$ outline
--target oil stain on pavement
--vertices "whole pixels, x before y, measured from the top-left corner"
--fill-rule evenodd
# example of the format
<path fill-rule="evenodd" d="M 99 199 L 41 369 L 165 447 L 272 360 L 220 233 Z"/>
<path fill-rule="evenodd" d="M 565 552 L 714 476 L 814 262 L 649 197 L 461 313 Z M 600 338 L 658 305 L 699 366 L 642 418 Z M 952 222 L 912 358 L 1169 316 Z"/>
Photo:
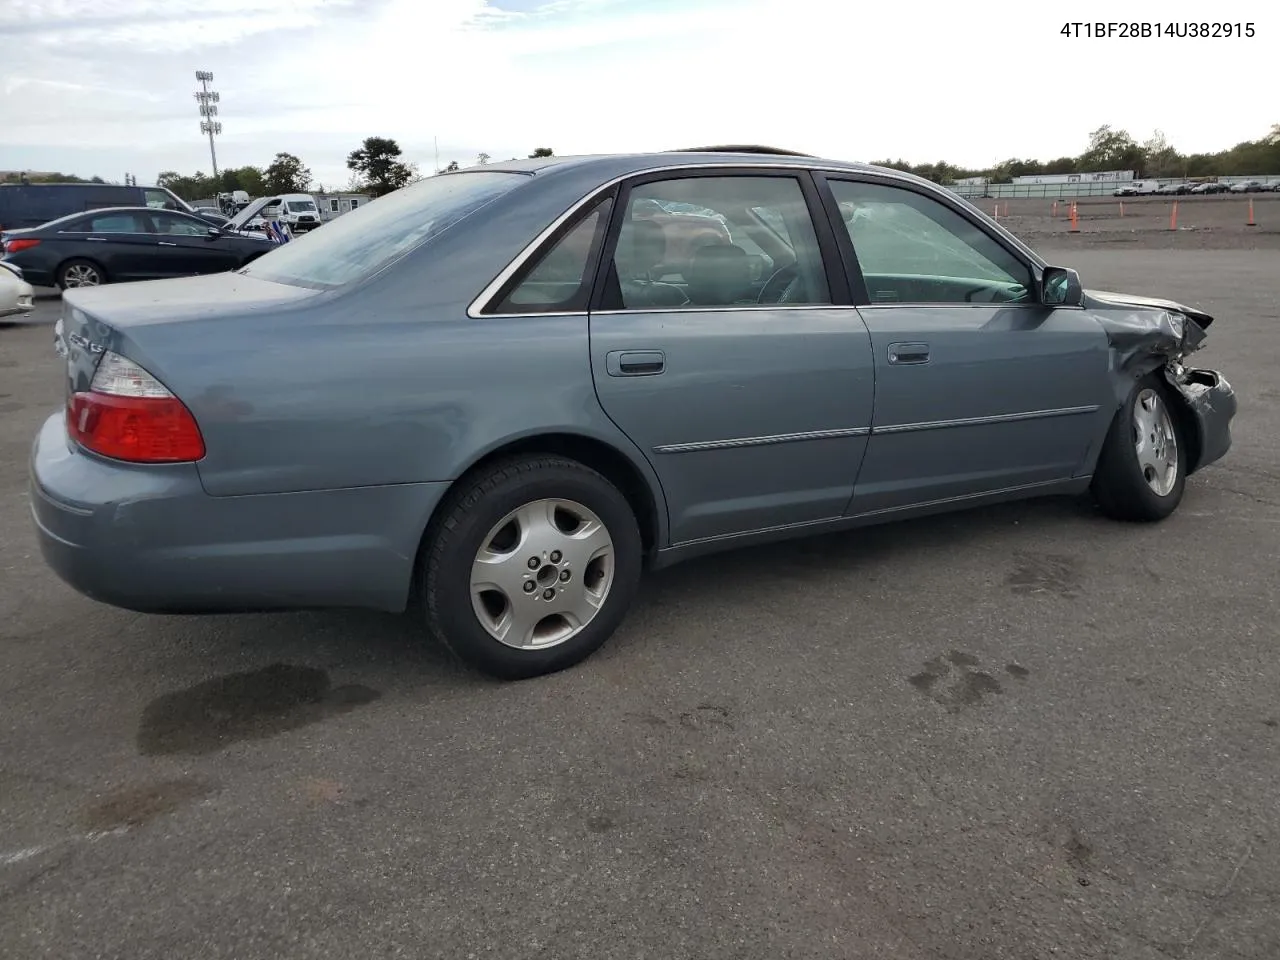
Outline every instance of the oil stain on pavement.
<path fill-rule="evenodd" d="M 953 712 L 965 707 L 979 704 L 987 694 L 999 694 L 1003 692 L 1002 686 L 989 672 L 973 669 L 981 664 L 977 657 L 959 650 L 954 650 L 925 662 L 923 671 L 906 678 L 908 682 L 921 693 Z M 1030 672 L 1014 663 L 1005 667 L 1010 674 L 1023 680 Z"/>
<path fill-rule="evenodd" d="M 85 826 L 91 830 L 103 832 L 139 826 L 159 816 L 173 812 L 189 803 L 212 794 L 212 788 L 201 780 L 179 779 L 117 789 L 97 800 L 87 808 L 83 817 Z"/>
<path fill-rule="evenodd" d="M 322 669 L 276 663 L 256 671 L 226 675 L 161 697 L 146 706 L 136 741 L 143 755 L 202 754 L 214 752 L 237 742 L 264 739 L 339 715 L 379 699 L 379 692 L 361 685 L 332 686 L 328 674 Z"/>

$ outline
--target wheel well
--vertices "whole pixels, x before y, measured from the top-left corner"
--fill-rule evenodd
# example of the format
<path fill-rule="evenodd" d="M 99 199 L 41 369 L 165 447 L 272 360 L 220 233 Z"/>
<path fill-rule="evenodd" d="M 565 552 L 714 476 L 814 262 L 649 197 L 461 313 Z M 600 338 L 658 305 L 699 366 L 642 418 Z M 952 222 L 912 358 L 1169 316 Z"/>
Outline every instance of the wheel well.
<path fill-rule="evenodd" d="M 1187 444 L 1187 472 L 1188 476 L 1198 469 L 1203 452 L 1203 438 L 1200 432 L 1200 424 L 1193 412 L 1188 401 L 1176 387 L 1164 382 L 1166 396 L 1172 400 L 1169 406 L 1178 423 L 1182 436 Z"/>
<path fill-rule="evenodd" d="M 514 441 L 491 452 L 473 464 L 449 485 L 452 491 L 471 476 L 496 462 L 513 456 L 551 454 L 574 460 L 598 472 L 615 485 L 627 500 L 635 514 L 646 558 L 652 555 L 658 540 L 658 513 L 652 492 L 645 478 L 626 456 L 604 442 L 574 434 L 544 434 Z M 441 498 L 424 529 L 415 561 L 409 593 L 409 603 L 413 603 L 418 597 L 421 580 L 421 565 L 431 537 L 446 498 Z"/>
<path fill-rule="evenodd" d="M 602 441 L 571 434 L 546 434 L 521 439 L 494 450 L 471 466 L 465 473 L 469 475 L 499 460 L 519 455 L 553 454 L 574 460 L 598 472 L 615 485 L 627 500 L 636 516 L 644 549 L 647 555 L 656 545 L 658 536 L 657 507 L 650 488 L 644 477 L 626 456 Z"/>

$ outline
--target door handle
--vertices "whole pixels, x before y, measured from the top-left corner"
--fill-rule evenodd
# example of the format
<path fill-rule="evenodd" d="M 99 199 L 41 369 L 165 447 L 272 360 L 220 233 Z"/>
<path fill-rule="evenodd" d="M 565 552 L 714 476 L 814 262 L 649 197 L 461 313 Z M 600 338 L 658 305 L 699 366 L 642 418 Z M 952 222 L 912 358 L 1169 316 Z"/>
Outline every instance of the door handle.
<path fill-rule="evenodd" d="M 893 364 L 921 364 L 929 362 L 930 356 L 930 345 L 926 343 L 911 343 L 899 342 L 888 344 L 888 363 Z"/>
<path fill-rule="evenodd" d="M 665 356 L 661 351 L 648 350 L 644 351 L 611 351 L 606 354 L 606 369 L 608 374 L 615 377 L 628 376 L 649 376 L 661 374 L 665 368 Z"/>
<path fill-rule="evenodd" d="M 167 246 L 174 247 L 179 246 L 175 243 L 162 241 L 157 241 L 158 245 L 163 246 Z"/>

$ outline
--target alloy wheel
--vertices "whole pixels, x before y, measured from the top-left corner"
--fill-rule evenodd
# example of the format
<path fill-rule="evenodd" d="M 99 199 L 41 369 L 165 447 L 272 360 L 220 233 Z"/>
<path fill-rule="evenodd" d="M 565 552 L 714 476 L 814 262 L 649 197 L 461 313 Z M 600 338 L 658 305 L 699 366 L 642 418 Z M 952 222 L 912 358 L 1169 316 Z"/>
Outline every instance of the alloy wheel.
<path fill-rule="evenodd" d="M 595 513 L 578 502 L 562 499 L 539 499 L 512 510 L 489 530 L 472 564 L 470 584 L 473 611 L 486 631 L 497 641 L 516 649 L 537 650 L 561 644 L 578 634 L 596 617 L 609 595 L 615 572 L 615 548 L 608 529 Z"/>

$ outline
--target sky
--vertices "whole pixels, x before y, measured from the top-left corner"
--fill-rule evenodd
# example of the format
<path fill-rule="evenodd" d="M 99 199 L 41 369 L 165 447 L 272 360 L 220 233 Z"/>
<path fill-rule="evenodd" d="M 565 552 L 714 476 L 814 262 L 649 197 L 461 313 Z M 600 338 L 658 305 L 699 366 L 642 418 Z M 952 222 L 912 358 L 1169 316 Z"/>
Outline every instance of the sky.
<path fill-rule="evenodd" d="M 392 137 L 425 174 L 452 161 L 469 166 L 482 151 L 495 160 L 521 157 L 544 145 L 561 154 L 662 150 L 719 143 L 759 143 L 845 160 L 900 159 L 984 167 L 1010 157 L 1046 159 L 1083 152 L 1091 130 L 1105 123 L 1143 140 L 1159 129 L 1182 152 L 1214 151 L 1263 136 L 1279 118 L 1273 67 L 1280 50 L 1280 8 L 1265 0 L 1214 5 L 1215 14 L 1234 23 L 1254 23 L 1254 37 L 1109 39 L 1061 36 L 1063 24 L 1121 16 L 1112 3 L 1076 3 L 1068 15 L 1056 4 L 979 0 L 966 5 L 791 0 L 0 0 L 0 170 L 29 169 L 152 183 L 159 171 L 210 172 L 209 142 L 200 134 L 194 71 L 213 71 L 224 132 L 216 141 L 219 166 L 267 165 L 279 150 L 297 154 L 327 189 L 342 189 L 351 177 L 344 158 L 366 135 Z M 1161 23 L 1204 20 L 1205 4 L 1166 0 L 1160 4 L 1125 5 L 1125 16 L 1159 16 Z"/>

